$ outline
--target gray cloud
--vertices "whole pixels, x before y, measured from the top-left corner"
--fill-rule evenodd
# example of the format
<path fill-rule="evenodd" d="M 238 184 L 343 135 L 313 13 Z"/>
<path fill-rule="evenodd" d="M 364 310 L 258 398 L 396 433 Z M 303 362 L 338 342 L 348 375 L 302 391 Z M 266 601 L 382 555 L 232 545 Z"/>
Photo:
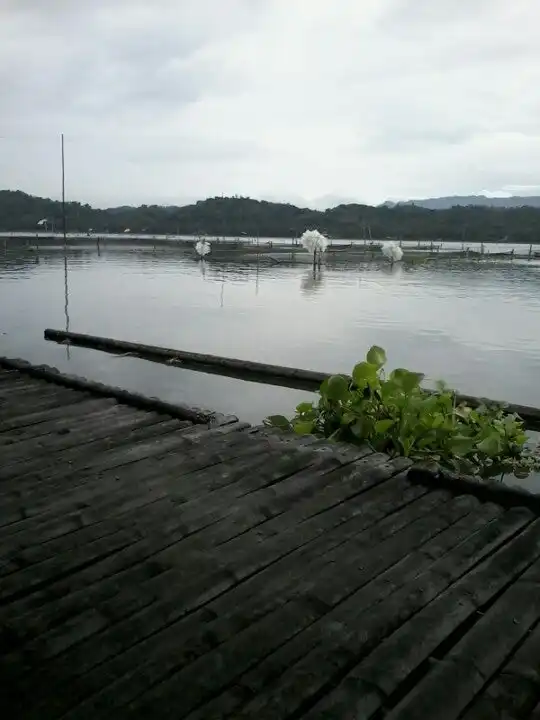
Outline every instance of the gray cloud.
<path fill-rule="evenodd" d="M 58 136 L 65 132 L 70 196 L 97 203 L 170 202 L 175 198 L 237 193 L 276 198 L 356 197 L 360 201 L 379 202 L 387 198 L 499 190 L 511 186 L 538 187 L 540 159 L 539 112 L 540 51 L 536 38 L 540 9 L 528 0 L 471 0 L 465 4 L 449 0 L 340 0 L 339 4 L 321 0 L 196 0 L 78 0 L 0 0 L 0 185 L 52 196 L 58 195 Z"/>

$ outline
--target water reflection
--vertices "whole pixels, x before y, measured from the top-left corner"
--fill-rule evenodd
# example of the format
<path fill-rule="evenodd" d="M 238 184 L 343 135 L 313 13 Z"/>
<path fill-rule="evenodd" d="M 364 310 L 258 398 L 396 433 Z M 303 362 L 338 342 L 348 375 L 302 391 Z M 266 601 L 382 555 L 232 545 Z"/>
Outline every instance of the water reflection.
<path fill-rule="evenodd" d="M 426 371 L 429 381 L 442 377 L 463 392 L 540 405 L 540 387 L 537 382 L 540 366 L 540 265 L 535 264 L 473 262 L 420 265 L 377 263 L 346 263 L 317 270 L 294 263 L 220 263 L 210 259 L 202 263 L 172 247 L 103 245 L 99 253 L 95 241 L 73 247 L 40 247 L 39 253 L 31 253 L 23 246 L 0 252 L 0 323 L 10 342 L 2 337 L 2 353 L 67 368 L 68 352 L 72 371 L 93 377 L 102 372 L 111 384 L 124 385 L 130 380 L 124 360 L 113 362 L 105 356 L 71 347 L 65 350 L 42 342 L 43 328 L 56 327 L 184 349 L 328 371 L 348 371 L 372 343 L 386 347 L 391 364 Z M 288 395 L 262 386 L 252 391 L 225 379 L 213 379 L 210 385 L 191 379 L 192 375 L 152 368 L 138 364 L 130 379 L 142 391 L 175 398 L 260 420 L 268 411 L 287 412 L 291 406 Z"/>
<path fill-rule="evenodd" d="M 301 281 L 301 293 L 308 296 L 315 294 L 324 287 L 324 276 L 321 268 L 314 268 L 306 272 Z"/>
<path fill-rule="evenodd" d="M 64 306 L 65 324 L 65 328 L 66 332 L 69 332 L 69 295 L 68 272 L 68 260 L 67 251 L 68 250 L 64 249 Z M 66 355 L 68 362 L 71 358 L 70 353 L 70 343 L 66 341 Z"/>
<path fill-rule="evenodd" d="M 383 265 L 381 269 L 384 274 L 392 277 L 397 280 L 403 277 L 404 271 L 404 267 L 402 263 L 398 262 L 393 264 L 387 263 Z"/>

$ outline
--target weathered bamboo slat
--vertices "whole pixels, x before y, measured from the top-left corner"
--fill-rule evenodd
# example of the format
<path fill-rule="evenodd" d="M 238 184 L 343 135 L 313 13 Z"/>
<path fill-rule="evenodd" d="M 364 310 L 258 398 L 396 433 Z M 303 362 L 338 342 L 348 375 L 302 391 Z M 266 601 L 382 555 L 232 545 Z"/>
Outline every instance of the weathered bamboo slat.
<path fill-rule="evenodd" d="M 275 365 L 213 355 L 197 353 L 136 343 L 103 337 L 51 329 L 46 329 L 44 333 L 45 339 L 61 343 L 69 342 L 74 345 L 96 349 L 115 354 L 124 354 L 156 362 L 162 362 L 197 371 L 215 373 L 252 381 L 278 385 L 298 389 L 316 391 L 324 380 L 331 374 L 311 370 Z M 529 429 L 540 430 L 540 408 L 456 393 L 456 402 L 463 402 L 472 407 L 478 407 L 484 404 L 500 404 L 505 406 L 508 412 L 518 414 Z"/>

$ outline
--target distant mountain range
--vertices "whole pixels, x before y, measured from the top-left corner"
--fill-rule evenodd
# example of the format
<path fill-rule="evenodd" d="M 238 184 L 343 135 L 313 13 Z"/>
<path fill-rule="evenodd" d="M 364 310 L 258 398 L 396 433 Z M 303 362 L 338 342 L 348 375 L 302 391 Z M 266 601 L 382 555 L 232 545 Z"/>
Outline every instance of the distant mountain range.
<path fill-rule="evenodd" d="M 473 195 L 469 196 L 450 196 L 394 202 L 390 201 L 385 202 L 383 206 L 390 207 L 395 207 L 401 205 L 414 205 L 428 209 L 435 210 L 447 209 L 458 206 L 479 206 L 499 208 L 540 207 L 540 196 L 521 196 L 499 197 L 489 197 L 482 195 Z"/>

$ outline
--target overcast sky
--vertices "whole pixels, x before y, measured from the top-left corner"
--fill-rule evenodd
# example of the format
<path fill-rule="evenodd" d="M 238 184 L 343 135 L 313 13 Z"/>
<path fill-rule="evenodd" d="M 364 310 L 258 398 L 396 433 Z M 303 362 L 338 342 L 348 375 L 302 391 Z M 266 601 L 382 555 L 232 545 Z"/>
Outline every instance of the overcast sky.
<path fill-rule="evenodd" d="M 319 205 L 339 199 L 376 203 L 389 199 L 480 193 L 540 194 L 540 3 L 536 0 L 0 0 L 0 188 L 21 189 L 36 195 L 59 196 L 59 133 L 65 132 L 67 197 L 99 205 L 138 203 L 179 203 L 225 193 Z"/>

